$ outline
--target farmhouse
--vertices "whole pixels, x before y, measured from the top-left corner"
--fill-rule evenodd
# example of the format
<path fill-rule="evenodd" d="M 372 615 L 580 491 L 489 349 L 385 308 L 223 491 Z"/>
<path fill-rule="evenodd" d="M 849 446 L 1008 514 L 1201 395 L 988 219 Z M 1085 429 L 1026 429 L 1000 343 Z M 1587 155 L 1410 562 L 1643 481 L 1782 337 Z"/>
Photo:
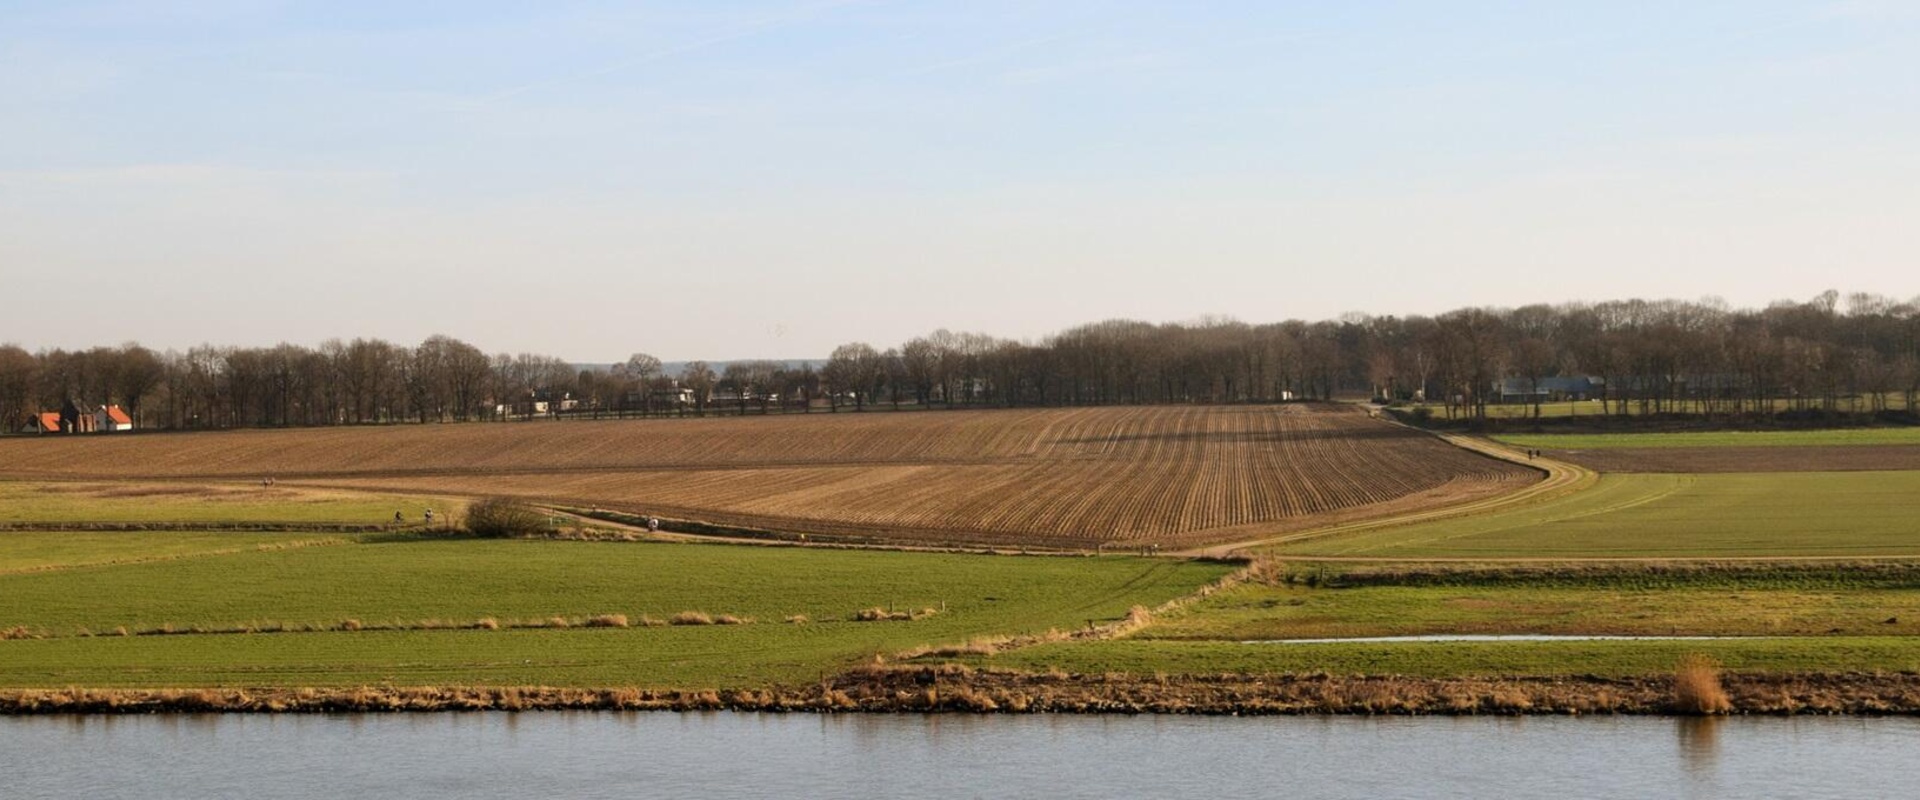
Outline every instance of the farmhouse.
<path fill-rule="evenodd" d="M 35 412 L 19 431 L 25 433 L 84 433 L 133 430 L 134 425 L 130 416 L 117 405 L 94 406 L 68 399 L 59 411 Z"/>
<path fill-rule="evenodd" d="M 85 404 L 68 399 L 58 413 L 60 433 L 90 433 L 96 430 L 98 419 L 94 410 Z"/>
<path fill-rule="evenodd" d="M 133 430 L 134 426 L 132 419 L 119 405 L 102 405 L 95 413 L 95 429 L 102 432 L 123 431 Z"/>

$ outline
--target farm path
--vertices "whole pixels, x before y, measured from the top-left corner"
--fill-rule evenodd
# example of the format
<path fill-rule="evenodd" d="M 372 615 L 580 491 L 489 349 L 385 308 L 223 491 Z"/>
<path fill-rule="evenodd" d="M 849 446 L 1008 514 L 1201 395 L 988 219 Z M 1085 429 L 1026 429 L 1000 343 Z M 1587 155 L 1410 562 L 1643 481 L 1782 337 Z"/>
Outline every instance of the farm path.
<path fill-rule="evenodd" d="M 1544 479 L 1514 492 L 1454 505 L 1356 521 L 1313 529 L 1180 551 L 1173 555 L 1188 557 L 1230 558 L 1250 548 L 1488 512 L 1528 503 L 1537 502 L 1588 489 L 1598 482 L 1598 473 L 1577 464 L 1545 457 L 1530 457 L 1523 451 L 1495 441 L 1468 435 L 1427 431 L 1393 422 L 1412 430 L 1420 430 L 1458 448 L 1544 472 Z"/>

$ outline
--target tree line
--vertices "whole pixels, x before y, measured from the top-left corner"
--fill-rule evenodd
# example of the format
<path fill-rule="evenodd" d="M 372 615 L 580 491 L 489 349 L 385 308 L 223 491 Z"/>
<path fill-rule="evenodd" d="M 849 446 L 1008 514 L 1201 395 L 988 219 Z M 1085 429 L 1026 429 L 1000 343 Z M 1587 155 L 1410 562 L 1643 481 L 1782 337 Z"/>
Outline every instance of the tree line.
<path fill-rule="evenodd" d="M 1591 397 L 1608 413 L 1766 414 L 1813 411 L 1914 409 L 1920 392 L 1920 301 L 1829 291 L 1804 302 L 1783 301 L 1758 309 L 1734 309 L 1719 301 L 1636 300 L 1460 309 L 1431 317 L 1347 315 L 1337 320 L 1249 324 L 1224 318 L 1162 324 L 1116 319 L 1083 325 L 1031 342 L 940 330 L 882 350 L 861 341 L 840 345 L 819 366 L 764 360 L 688 364 L 674 375 L 644 352 L 606 369 L 581 369 L 558 357 L 525 353 L 491 355 L 462 340 L 436 335 L 412 347 L 370 338 L 261 348 L 208 346 L 159 353 L 138 345 L 32 352 L 15 345 L 0 346 L 0 422 L 17 431 L 31 413 L 75 402 L 120 404 L 142 427 L 211 428 L 495 420 L 551 415 L 761 413 L 907 405 L 957 407 L 1269 402 L 1354 395 L 1441 404 L 1451 416 L 1479 417 L 1519 386 L 1534 404 L 1556 377 L 1592 378 Z"/>

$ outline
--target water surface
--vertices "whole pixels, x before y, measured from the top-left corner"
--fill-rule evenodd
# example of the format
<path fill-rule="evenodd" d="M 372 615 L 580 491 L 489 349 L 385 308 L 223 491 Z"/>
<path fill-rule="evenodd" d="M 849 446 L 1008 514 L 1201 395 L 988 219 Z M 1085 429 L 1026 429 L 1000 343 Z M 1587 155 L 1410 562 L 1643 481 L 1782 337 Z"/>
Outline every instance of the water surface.
<path fill-rule="evenodd" d="M 1381 798 L 1903 797 L 1915 793 L 1914 756 L 1920 753 L 1920 723 L 1909 719 L 1795 718 L 1680 720 L 1657 718 L 1210 718 L 1167 716 L 778 715 L 719 713 L 499 712 L 396 715 L 248 715 L 0 718 L 0 795 L 11 798 L 251 798 L 696 797 L 729 798 L 822 797 L 1022 797 Z"/>

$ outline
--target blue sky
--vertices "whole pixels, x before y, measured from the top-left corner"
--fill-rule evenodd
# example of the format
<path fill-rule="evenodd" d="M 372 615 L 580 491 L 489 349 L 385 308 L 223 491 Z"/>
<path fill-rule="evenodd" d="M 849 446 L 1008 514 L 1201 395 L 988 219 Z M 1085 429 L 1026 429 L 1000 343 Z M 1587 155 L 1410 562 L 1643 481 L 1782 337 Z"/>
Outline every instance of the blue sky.
<path fill-rule="evenodd" d="M 159 348 L 378 336 L 409 343 L 441 331 L 486 347 L 608 361 L 640 349 L 668 358 L 815 357 L 848 340 L 888 346 L 941 326 L 1027 339 L 1109 316 L 1176 321 L 1216 313 L 1252 322 L 1623 297 L 1722 297 L 1744 306 L 1836 288 L 1914 297 L 1920 242 L 1920 5 L 1890 2 L 1503 3 L 757 2 L 588 3 L 0 2 L 0 286 L 73 286 L 6 301 L 0 339 L 38 348 L 140 341 Z"/>

